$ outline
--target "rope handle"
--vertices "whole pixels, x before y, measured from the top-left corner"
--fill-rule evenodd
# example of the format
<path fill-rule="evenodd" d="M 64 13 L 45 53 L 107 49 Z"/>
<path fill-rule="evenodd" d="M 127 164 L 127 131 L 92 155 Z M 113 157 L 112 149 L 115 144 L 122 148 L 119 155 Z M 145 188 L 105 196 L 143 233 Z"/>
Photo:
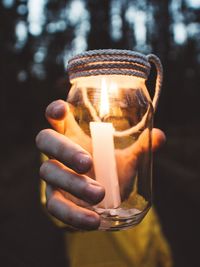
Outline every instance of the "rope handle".
<path fill-rule="evenodd" d="M 155 65 L 157 72 L 156 82 L 155 87 L 155 91 L 154 96 L 152 102 L 153 107 L 155 112 L 157 107 L 159 98 L 160 96 L 162 83 L 163 81 L 163 68 L 161 62 L 159 58 L 153 54 L 150 54 L 147 57 L 147 61 L 148 59 L 149 63 L 153 63 Z"/>

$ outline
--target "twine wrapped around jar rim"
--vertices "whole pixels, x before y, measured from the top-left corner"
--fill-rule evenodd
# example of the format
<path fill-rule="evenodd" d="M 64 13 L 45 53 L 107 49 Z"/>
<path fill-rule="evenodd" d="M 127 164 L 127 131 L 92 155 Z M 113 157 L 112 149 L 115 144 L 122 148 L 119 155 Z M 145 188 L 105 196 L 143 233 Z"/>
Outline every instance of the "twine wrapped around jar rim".
<path fill-rule="evenodd" d="M 150 71 L 150 64 L 146 56 L 140 53 L 132 51 L 127 50 L 109 49 L 103 50 L 95 50 L 87 51 L 83 53 L 76 56 L 69 60 L 68 65 L 68 70 L 70 82 L 71 81 L 76 78 L 83 77 L 99 75 L 124 75 L 135 76 L 147 79 Z"/>

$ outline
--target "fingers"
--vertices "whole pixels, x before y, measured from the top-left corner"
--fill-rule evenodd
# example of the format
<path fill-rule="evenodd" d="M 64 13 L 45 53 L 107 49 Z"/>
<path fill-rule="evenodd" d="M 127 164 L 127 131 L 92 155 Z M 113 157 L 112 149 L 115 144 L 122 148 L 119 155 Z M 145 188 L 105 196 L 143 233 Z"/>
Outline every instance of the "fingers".
<path fill-rule="evenodd" d="M 92 165 L 92 161 L 91 157 L 87 151 L 82 148 L 77 144 L 73 143 L 70 139 L 61 134 L 60 134 L 53 130 L 49 129 L 44 129 L 46 130 L 43 130 L 37 135 L 36 140 L 37 147 L 38 147 L 40 151 L 49 156 L 58 160 L 70 168 L 79 173 L 86 173 L 90 169 Z"/>
<path fill-rule="evenodd" d="M 47 208 L 50 213 L 58 219 L 65 223 L 70 225 L 76 228 L 84 230 L 91 230 L 96 229 L 99 227 L 100 223 L 100 218 L 98 214 L 88 209 L 83 208 L 78 206 L 63 196 L 62 193 L 57 190 L 55 190 L 50 186 L 48 184 L 47 191 Z"/>
<path fill-rule="evenodd" d="M 125 150 L 127 154 L 131 154 L 135 157 L 136 156 L 138 156 L 149 149 L 150 143 L 150 133 L 149 129 L 147 129 L 143 131 L 139 138 L 134 144 L 127 148 Z M 166 139 L 164 132 L 163 132 L 159 129 L 154 128 L 152 131 L 152 151 L 154 152 L 157 150 L 165 143 Z"/>
<path fill-rule="evenodd" d="M 67 102 L 66 102 L 62 100 L 56 100 L 49 105 L 46 110 L 46 114 L 45 114 L 47 119 L 51 125 L 56 131 L 60 133 L 65 134 L 67 129 L 67 136 L 76 143 L 78 144 L 88 151 L 91 151 L 91 142 L 90 138 L 80 127 L 74 117 L 73 113 L 70 111 L 70 107 Z"/>
<path fill-rule="evenodd" d="M 92 204 L 96 204 L 100 202 L 103 198 L 105 194 L 104 189 L 94 180 L 90 178 L 85 175 L 81 175 L 74 172 L 59 162 L 55 160 L 51 159 L 43 163 L 40 169 L 40 175 L 47 183 L 55 186 L 60 188 L 78 198 Z"/>
<path fill-rule="evenodd" d="M 154 128 L 152 131 L 152 150 L 155 151 L 159 149 L 159 148 L 163 146 L 166 141 L 166 137 L 163 131 L 159 130 L 161 129 Z"/>
<path fill-rule="evenodd" d="M 153 127 L 152 134 L 152 150 L 153 152 L 157 150 L 165 143 L 166 139 L 164 132 L 163 133 L 160 129 L 154 128 Z M 149 138 L 150 132 L 147 128 L 141 135 L 138 140 L 137 145 L 137 147 L 138 151 L 143 152 L 147 151 L 148 147 L 149 147 L 149 143 L 150 137 Z"/>
<path fill-rule="evenodd" d="M 65 119 L 67 112 L 67 104 L 65 101 L 61 100 L 57 100 L 53 102 L 46 108 L 46 111 L 45 115 L 47 119 L 53 128 L 57 131 L 61 133 L 64 133 Z"/>

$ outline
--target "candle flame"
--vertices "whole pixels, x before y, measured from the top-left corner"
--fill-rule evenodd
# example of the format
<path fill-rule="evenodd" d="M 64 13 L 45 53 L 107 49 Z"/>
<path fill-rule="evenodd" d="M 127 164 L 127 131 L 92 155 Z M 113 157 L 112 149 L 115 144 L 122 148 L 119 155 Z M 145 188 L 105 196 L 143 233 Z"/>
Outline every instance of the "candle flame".
<path fill-rule="evenodd" d="M 99 113 L 101 118 L 102 118 L 109 113 L 110 106 L 109 105 L 108 93 L 108 89 L 107 84 L 105 79 L 102 79 L 101 88 L 100 106 L 100 113 Z"/>

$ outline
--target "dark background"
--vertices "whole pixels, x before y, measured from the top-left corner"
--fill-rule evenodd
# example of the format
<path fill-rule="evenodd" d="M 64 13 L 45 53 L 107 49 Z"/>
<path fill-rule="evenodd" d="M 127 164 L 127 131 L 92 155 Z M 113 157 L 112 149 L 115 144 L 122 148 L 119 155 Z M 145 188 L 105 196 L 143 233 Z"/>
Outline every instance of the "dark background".
<path fill-rule="evenodd" d="M 89 49 L 108 48 L 132 49 L 147 54 L 152 52 L 158 55 L 162 61 L 164 68 L 164 81 L 162 93 L 155 119 L 155 126 L 164 130 L 168 138 L 165 147 L 155 155 L 154 168 L 154 202 L 163 226 L 164 231 L 170 243 L 176 267 L 199 267 L 199 232 L 200 218 L 199 214 L 200 200 L 200 179 L 199 175 L 200 165 L 200 122 L 199 118 L 200 96 L 200 1 L 196 0 L 111 0 L 58 0 L 0 0 L 0 76 L 1 144 L 0 193 L 0 266 L 10 267 L 15 266 L 50 266 L 67 266 L 63 244 L 63 233 L 52 225 L 40 207 L 39 196 L 39 180 L 38 171 L 40 163 L 39 154 L 35 146 L 34 140 L 38 130 L 48 127 L 44 117 L 45 108 L 51 101 L 59 98 L 66 99 L 67 92 L 69 85 L 65 69 L 68 58 L 72 55 Z M 155 76 L 153 68 L 151 79 Z"/>

